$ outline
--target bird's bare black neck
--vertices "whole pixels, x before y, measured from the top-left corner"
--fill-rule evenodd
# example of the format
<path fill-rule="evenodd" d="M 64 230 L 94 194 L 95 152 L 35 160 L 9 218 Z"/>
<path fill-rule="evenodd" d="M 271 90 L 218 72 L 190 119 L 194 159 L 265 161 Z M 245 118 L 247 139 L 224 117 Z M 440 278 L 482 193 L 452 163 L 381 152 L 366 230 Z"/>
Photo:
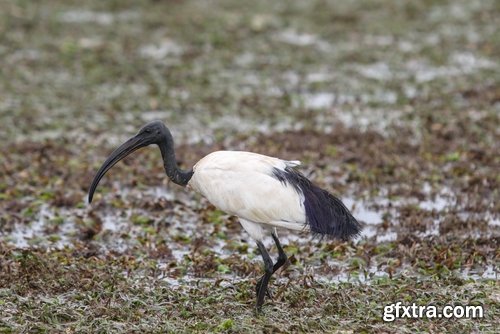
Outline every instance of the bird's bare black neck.
<path fill-rule="evenodd" d="M 173 138 L 169 132 L 165 133 L 162 139 L 158 144 L 162 155 L 164 167 L 167 175 L 171 181 L 177 184 L 182 186 L 186 186 L 189 181 L 194 173 L 192 169 L 186 171 L 179 168 L 177 162 L 175 154 L 174 147 Z"/>

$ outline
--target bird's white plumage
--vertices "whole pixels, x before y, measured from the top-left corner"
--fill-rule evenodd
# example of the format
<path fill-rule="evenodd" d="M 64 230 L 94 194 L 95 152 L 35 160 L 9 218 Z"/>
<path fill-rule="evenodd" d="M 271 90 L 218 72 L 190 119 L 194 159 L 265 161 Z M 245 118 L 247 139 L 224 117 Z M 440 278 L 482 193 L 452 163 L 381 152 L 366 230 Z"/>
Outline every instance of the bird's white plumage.
<path fill-rule="evenodd" d="M 300 161 L 287 161 L 254 153 L 235 151 L 218 151 L 210 154 L 199 161 L 193 168 L 194 173 L 188 185 L 204 196 L 213 204 L 220 209 L 228 213 L 239 217 L 242 225 L 253 239 L 262 240 L 266 234 L 267 228 L 276 227 L 282 227 L 295 230 L 302 230 L 307 229 L 303 195 L 298 193 L 294 187 L 281 182 L 273 176 L 273 168 L 284 170 L 287 166 L 291 167 L 299 165 Z"/>

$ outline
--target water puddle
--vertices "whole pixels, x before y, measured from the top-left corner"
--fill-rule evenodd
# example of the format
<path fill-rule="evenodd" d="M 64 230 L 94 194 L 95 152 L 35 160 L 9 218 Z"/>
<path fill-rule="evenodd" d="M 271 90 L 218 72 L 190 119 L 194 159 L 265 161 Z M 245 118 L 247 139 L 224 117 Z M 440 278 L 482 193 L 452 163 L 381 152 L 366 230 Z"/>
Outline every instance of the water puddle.
<path fill-rule="evenodd" d="M 367 65 L 357 65 L 357 69 L 360 74 L 367 78 L 382 81 L 392 80 L 393 74 L 388 64 L 381 62 L 376 63 Z"/>
<path fill-rule="evenodd" d="M 19 248 L 28 248 L 39 245 L 44 246 L 48 244 L 50 247 L 59 249 L 71 245 L 70 235 L 74 232 L 72 225 L 65 220 L 55 223 L 56 218 L 58 221 L 61 217 L 60 213 L 56 214 L 47 204 L 42 204 L 39 209 L 38 213 L 35 217 L 31 224 L 16 224 L 12 232 L 6 235 L 1 233 L 2 237 L 7 243 Z M 49 232 L 54 228 L 54 224 L 58 224 L 57 228 L 53 233 Z"/>
<path fill-rule="evenodd" d="M 488 225 L 492 227 L 500 227 L 500 218 L 493 218 L 490 214 L 490 217 L 488 217 Z"/>
<path fill-rule="evenodd" d="M 105 26 L 110 25 L 118 21 L 131 21 L 139 19 L 139 13 L 134 11 L 125 11 L 117 13 L 105 12 L 100 12 L 85 10 L 70 10 L 60 14 L 59 19 L 61 22 L 68 23 L 80 24 L 89 23 L 93 23 Z"/>
<path fill-rule="evenodd" d="M 178 57 L 182 55 L 184 51 L 184 49 L 180 44 L 173 40 L 169 39 L 164 39 L 158 43 L 154 44 L 150 44 L 144 45 L 139 48 L 139 54 L 144 57 L 149 58 L 156 60 L 161 60 L 166 58 L 170 56 L 173 57 Z"/>
<path fill-rule="evenodd" d="M 325 92 L 320 92 L 318 93 L 312 93 L 304 94 L 300 96 L 301 103 L 305 108 L 312 109 L 326 109 L 331 108 L 335 100 L 335 96 L 333 93 Z M 297 102 L 295 105 L 297 106 Z"/>
<path fill-rule="evenodd" d="M 448 64 L 441 66 L 433 66 L 426 62 L 419 60 L 412 60 L 406 63 L 406 71 L 414 77 L 417 83 L 424 83 L 443 78 L 449 78 L 461 75 L 467 75 L 477 72 L 481 70 L 494 69 L 497 67 L 496 63 L 489 59 L 470 53 L 461 53 L 455 52 L 450 55 L 448 59 Z"/>
<path fill-rule="evenodd" d="M 27 61 L 25 60 L 32 61 L 37 61 L 41 59 L 43 55 L 43 54 L 40 50 L 31 48 L 27 48 L 25 49 L 21 49 L 14 52 L 10 54 L 5 58 L 4 58 L 7 64 L 14 64 L 20 62 Z"/>
<path fill-rule="evenodd" d="M 345 263 L 328 263 L 333 267 L 339 267 L 343 268 L 340 273 L 332 276 L 322 274 L 314 273 L 315 280 L 321 283 L 327 284 L 350 283 L 355 283 L 370 284 L 371 281 L 381 278 L 385 278 L 390 277 L 388 273 L 380 269 L 375 265 L 370 266 L 367 270 L 360 272 L 354 274 L 349 272 L 345 267 Z"/>
<path fill-rule="evenodd" d="M 287 29 L 280 32 L 275 35 L 275 39 L 281 42 L 292 45 L 304 47 L 309 46 L 314 46 L 321 50 L 326 51 L 331 49 L 330 45 L 326 41 L 322 40 L 316 35 L 308 33 L 300 33 L 295 30 L 291 29 Z"/>
<path fill-rule="evenodd" d="M 157 276 L 157 278 L 163 281 L 167 284 L 172 288 L 177 289 L 181 289 L 190 288 L 194 286 L 198 286 L 207 284 L 212 285 L 215 283 L 224 288 L 229 288 L 235 284 L 246 281 L 249 279 L 246 277 L 235 276 L 234 274 L 226 274 L 218 273 L 216 278 L 202 277 L 197 277 L 189 275 L 185 275 L 180 277 L 175 277 L 169 276 L 166 272 Z"/>
<path fill-rule="evenodd" d="M 366 238 L 368 239 L 371 238 L 376 237 L 377 242 L 391 241 L 398 236 L 391 232 L 381 231 L 379 228 L 383 221 L 383 212 L 370 208 L 368 204 L 359 200 L 352 198 L 349 197 L 341 199 L 348 209 L 349 208 L 354 217 L 360 222 L 364 224 L 361 234 L 360 238 L 357 238 L 358 242 Z"/>
<path fill-rule="evenodd" d="M 494 266 L 495 265 L 489 265 L 482 269 L 481 268 L 477 269 L 477 268 L 473 269 L 465 268 L 461 273 L 461 277 L 465 279 L 479 280 L 484 279 L 491 279 L 496 280 L 500 279 L 500 270 L 499 268 Z"/>

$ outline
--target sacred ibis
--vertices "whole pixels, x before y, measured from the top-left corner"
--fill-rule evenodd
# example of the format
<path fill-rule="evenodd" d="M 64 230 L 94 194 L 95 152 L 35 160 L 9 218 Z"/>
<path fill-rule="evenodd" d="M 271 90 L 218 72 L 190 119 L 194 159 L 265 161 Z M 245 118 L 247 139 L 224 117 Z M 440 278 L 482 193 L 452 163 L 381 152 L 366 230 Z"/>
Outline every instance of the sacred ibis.
<path fill-rule="evenodd" d="M 257 312 L 262 308 L 265 294 L 269 296 L 268 283 L 272 274 L 285 264 L 287 257 L 278 239 L 276 229 L 281 228 L 298 231 L 306 231 L 319 236 L 346 240 L 359 234 L 361 226 L 339 199 L 328 192 L 316 186 L 295 168 L 300 165 L 300 161 L 288 161 L 255 153 L 236 151 L 216 151 L 203 158 L 190 170 L 183 170 L 178 167 L 175 155 L 173 138 L 168 128 L 161 121 L 153 121 L 142 127 L 138 133 L 113 151 L 100 168 L 92 181 L 88 199 L 90 203 L 99 182 L 108 170 L 119 161 L 138 149 L 155 143 L 160 149 L 166 174 L 174 183 L 193 189 L 205 197 L 218 208 L 230 214 L 238 217 L 242 226 L 256 242 L 263 259 L 265 272 L 256 285 L 257 300 L 256 305 Z M 270 234 L 279 251 L 278 260 L 274 264 L 263 243 L 263 239 Z"/>

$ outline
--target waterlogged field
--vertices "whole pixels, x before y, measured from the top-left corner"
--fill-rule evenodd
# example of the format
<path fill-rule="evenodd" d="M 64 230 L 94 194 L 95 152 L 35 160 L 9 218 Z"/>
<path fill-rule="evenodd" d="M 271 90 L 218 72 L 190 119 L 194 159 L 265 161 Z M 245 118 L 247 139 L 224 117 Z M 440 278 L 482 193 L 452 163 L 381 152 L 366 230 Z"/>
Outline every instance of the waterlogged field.
<path fill-rule="evenodd" d="M 500 66 L 499 1 L 452 1 L 251 1 L 93 1 L 0 2 L 0 273 L 0 332 L 193 332 L 423 332 L 494 332 L 500 325 L 499 253 L 500 223 Z M 235 218 L 219 211 L 199 196 L 168 182 L 156 147 L 142 150 L 116 166 L 103 180 L 90 207 L 85 200 L 89 184 L 106 156 L 145 122 L 161 118 L 172 130 L 182 165 L 188 168 L 207 153 L 220 149 L 252 151 L 302 162 L 302 172 L 342 199 L 364 225 L 362 237 L 346 243 L 314 239 L 281 231 L 280 236 L 291 261 L 271 282 L 274 299 L 267 299 L 261 316 L 254 315 L 254 286 L 262 272 L 259 252 Z M 383 323 L 383 306 L 398 302 L 421 305 L 484 305 L 484 319 L 400 319 Z M 278 253 L 269 239 L 268 246 L 274 257 Z"/>

